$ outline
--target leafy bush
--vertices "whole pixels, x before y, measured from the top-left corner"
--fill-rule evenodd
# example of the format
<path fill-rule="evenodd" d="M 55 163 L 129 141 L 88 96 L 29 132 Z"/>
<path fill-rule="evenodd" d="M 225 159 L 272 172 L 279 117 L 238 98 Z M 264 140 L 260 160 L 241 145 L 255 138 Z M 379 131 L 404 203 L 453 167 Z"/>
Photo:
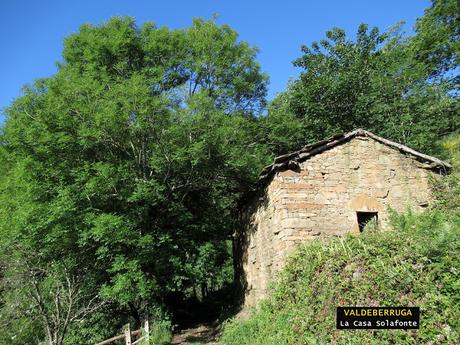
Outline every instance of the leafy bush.
<path fill-rule="evenodd" d="M 150 343 L 157 345 L 165 345 L 169 344 L 172 338 L 172 326 L 169 320 L 164 319 L 162 320 L 154 321 L 151 326 L 150 337 Z"/>

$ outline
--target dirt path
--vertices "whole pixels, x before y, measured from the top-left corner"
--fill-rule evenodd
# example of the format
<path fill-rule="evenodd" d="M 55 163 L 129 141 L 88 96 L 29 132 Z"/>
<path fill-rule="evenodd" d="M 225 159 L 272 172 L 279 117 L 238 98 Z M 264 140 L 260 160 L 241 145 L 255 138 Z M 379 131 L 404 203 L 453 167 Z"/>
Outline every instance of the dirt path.
<path fill-rule="evenodd" d="M 172 340 L 171 345 L 195 344 L 216 345 L 218 344 L 217 341 L 219 335 L 219 331 L 217 326 L 210 324 L 201 324 L 196 327 L 182 330 L 181 332 L 175 335 Z"/>

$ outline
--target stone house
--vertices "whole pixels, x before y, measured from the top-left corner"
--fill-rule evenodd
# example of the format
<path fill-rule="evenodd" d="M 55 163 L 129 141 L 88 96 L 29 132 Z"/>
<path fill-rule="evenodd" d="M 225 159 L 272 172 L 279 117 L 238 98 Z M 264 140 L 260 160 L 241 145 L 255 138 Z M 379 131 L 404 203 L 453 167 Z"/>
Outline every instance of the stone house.
<path fill-rule="evenodd" d="M 339 236 L 349 232 L 358 234 L 366 230 L 365 225 L 372 220 L 383 229 L 388 228 L 388 207 L 400 212 L 408 210 L 420 211 L 427 207 L 433 199 L 431 181 L 447 173 L 451 167 L 449 164 L 363 130 L 359 129 L 305 147 L 298 151 L 278 157 L 262 172 L 259 190 L 247 201 L 241 212 L 241 228 L 235 232 L 235 272 L 242 291 L 244 307 L 250 306 L 265 296 L 269 281 L 282 267 L 286 256 L 300 243 L 317 238 Z"/>

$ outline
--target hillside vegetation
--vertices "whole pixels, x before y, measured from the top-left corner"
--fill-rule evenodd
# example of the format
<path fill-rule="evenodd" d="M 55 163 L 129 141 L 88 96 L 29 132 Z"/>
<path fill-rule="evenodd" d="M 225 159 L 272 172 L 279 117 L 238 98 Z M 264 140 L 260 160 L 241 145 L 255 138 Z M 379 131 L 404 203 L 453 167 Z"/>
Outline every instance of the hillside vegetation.
<path fill-rule="evenodd" d="M 326 241 L 317 241 L 300 246 L 294 255 L 289 259 L 283 272 L 279 275 L 270 295 L 248 319 L 231 321 L 225 326 L 221 343 L 226 345 L 263 344 L 267 345 L 300 344 L 460 344 L 460 260 L 458 254 L 460 250 L 460 225 L 458 176 L 455 172 L 438 189 L 440 199 L 433 209 L 421 215 L 408 214 L 400 215 L 392 212 L 393 231 L 370 230 L 360 235 Z M 421 308 L 421 325 L 419 330 L 336 330 L 335 315 L 337 306 L 417 306 Z"/>

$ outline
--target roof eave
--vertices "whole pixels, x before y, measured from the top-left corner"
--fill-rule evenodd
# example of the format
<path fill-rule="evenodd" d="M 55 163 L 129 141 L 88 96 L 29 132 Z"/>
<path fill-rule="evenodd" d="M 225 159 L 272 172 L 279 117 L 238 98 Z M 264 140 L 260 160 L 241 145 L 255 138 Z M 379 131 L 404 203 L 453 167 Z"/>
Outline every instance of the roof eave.
<path fill-rule="evenodd" d="M 291 166 L 295 166 L 315 155 L 323 152 L 345 142 L 350 140 L 355 137 L 360 136 L 364 136 L 369 137 L 387 146 L 397 149 L 401 152 L 408 154 L 419 160 L 431 163 L 428 168 L 435 170 L 443 169 L 447 172 L 452 169 L 452 165 L 436 158 L 416 151 L 406 146 L 378 136 L 370 132 L 363 129 L 356 129 L 356 130 L 343 134 L 336 135 L 328 139 L 308 145 L 297 151 L 279 156 L 274 159 L 274 163 L 264 168 L 259 179 L 261 181 L 265 181 L 275 173 L 281 170 L 287 170 L 291 164 Z"/>

